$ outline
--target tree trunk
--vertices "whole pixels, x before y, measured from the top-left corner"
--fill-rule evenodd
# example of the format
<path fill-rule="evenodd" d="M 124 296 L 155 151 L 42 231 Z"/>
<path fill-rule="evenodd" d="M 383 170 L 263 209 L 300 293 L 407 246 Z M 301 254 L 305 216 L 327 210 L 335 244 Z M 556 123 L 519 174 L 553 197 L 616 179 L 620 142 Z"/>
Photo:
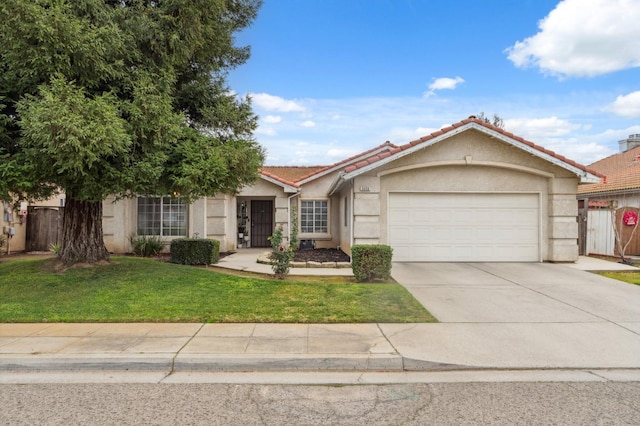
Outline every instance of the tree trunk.
<path fill-rule="evenodd" d="M 76 200 L 67 194 L 64 211 L 61 251 L 59 253 L 59 257 L 65 264 L 86 263 L 94 263 L 100 261 L 109 260 L 109 254 L 104 244 L 102 224 L 102 202 L 86 201 Z"/>

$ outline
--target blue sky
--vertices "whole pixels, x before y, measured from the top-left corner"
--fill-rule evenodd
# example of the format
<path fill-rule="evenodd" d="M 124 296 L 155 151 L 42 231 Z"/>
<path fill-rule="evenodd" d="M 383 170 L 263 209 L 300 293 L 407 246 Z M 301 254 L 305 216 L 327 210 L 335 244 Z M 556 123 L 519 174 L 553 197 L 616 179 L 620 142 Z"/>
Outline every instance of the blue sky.
<path fill-rule="evenodd" d="M 229 73 L 229 85 L 239 96 L 250 95 L 260 123 L 254 137 L 266 148 L 268 165 L 328 165 L 388 141 L 401 145 L 476 113 L 497 114 L 505 120 L 505 129 L 586 165 L 617 152 L 619 140 L 640 131 L 640 0 L 487 0 L 482 2 L 466 0 L 265 0 L 257 19 L 250 28 L 237 35 L 237 45 L 251 45 L 250 61 Z"/>

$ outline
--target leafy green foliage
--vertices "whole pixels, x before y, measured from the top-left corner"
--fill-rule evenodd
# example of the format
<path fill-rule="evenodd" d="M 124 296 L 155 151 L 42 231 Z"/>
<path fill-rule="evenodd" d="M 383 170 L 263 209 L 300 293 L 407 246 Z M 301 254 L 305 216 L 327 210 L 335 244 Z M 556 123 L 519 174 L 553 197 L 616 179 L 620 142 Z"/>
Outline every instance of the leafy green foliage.
<path fill-rule="evenodd" d="M 219 258 L 220 241 L 211 239 L 199 239 L 181 238 L 172 240 L 170 246 L 171 258 L 171 262 L 180 264 L 193 265 L 210 265 L 218 262 Z"/>
<path fill-rule="evenodd" d="M 236 96 L 227 85 L 227 72 L 248 60 L 249 48 L 234 46 L 234 34 L 253 22 L 262 0 L 175 0 L 171 1 L 121 0 L 14 0 L 0 2 L 0 199 L 47 198 L 59 189 L 70 199 L 98 203 L 108 196 L 163 195 L 178 192 L 187 199 L 234 191 L 256 180 L 265 154 L 252 135 L 258 123 L 248 99 Z M 101 244 L 99 231 L 89 236 L 76 231 L 63 234 L 75 236 L 75 240 Z M 68 220 L 63 226 L 78 229 L 92 229 Z M 73 250 L 74 241 L 64 240 L 64 251 Z"/>
<path fill-rule="evenodd" d="M 49 250 L 50 252 L 54 254 L 58 254 L 59 253 L 61 249 L 61 245 L 57 243 L 50 243 Z"/>
<path fill-rule="evenodd" d="M 163 239 L 159 236 L 151 235 L 143 235 L 139 236 L 134 234 L 129 238 L 134 254 L 144 257 L 149 257 L 156 256 L 161 253 L 164 248 L 164 243 Z"/>
<path fill-rule="evenodd" d="M 352 261 L 352 269 L 357 282 L 369 282 L 375 280 L 385 280 L 389 279 L 391 275 L 392 259 L 392 248 L 386 245 L 355 245 L 351 247 Z"/>
<path fill-rule="evenodd" d="M 298 238 L 299 232 L 298 217 L 297 208 L 292 206 L 290 218 L 291 228 L 289 246 L 292 251 L 292 254 L 295 255 L 295 251 L 298 249 L 299 243 L 299 236 Z"/>

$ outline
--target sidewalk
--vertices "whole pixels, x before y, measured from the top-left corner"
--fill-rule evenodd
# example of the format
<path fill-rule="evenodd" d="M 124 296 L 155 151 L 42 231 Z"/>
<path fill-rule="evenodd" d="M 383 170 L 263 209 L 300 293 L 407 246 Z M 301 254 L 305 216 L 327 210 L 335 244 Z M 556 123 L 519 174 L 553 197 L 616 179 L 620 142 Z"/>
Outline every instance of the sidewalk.
<path fill-rule="evenodd" d="M 521 334 L 524 326 L 517 323 L 496 324 L 443 322 L 432 324 L 162 324 L 155 323 L 125 324 L 90 323 L 86 324 L 45 323 L 31 324 L 0 324 L 0 372 L 35 370 L 98 370 L 111 371 L 118 370 L 178 372 L 204 371 L 433 371 L 487 369 L 640 369 L 640 346 L 622 334 L 632 332 L 617 329 L 612 335 L 606 322 L 583 325 L 562 338 L 578 342 L 573 349 L 550 353 L 548 336 L 554 332 L 553 324 L 539 326 L 540 333 L 532 339 Z M 259 272 L 271 267 L 254 263 L 259 250 L 245 250 L 221 260 L 219 267 Z M 578 263 L 565 266 L 587 270 L 625 270 L 638 268 L 597 259 L 581 258 Z M 485 336 L 477 345 L 470 345 L 476 353 L 460 353 L 470 349 L 437 343 L 438 336 L 452 336 L 459 333 L 468 341 L 468 336 Z M 305 268 L 300 274 L 330 275 L 352 270 L 317 268 Z M 605 337 L 594 346 L 590 342 L 578 343 L 585 334 L 601 333 Z M 501 335 L 518 344 L 510 346 L 502 343 Z M 449 363 L 448 359 L 483 361 Z M 619 348 L 618 341 L 631 342 Z"/>

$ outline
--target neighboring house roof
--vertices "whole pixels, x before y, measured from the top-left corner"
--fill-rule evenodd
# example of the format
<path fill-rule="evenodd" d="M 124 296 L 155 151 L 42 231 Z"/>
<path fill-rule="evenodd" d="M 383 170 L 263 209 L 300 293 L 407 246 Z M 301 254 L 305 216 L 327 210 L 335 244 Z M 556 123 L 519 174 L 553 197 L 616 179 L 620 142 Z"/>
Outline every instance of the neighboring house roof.
<path fill-rule="evenodd" d="M 591 164 L 589 167 L 606 176 L 601 182 L 581 185 L 578 188 L 578 195 L 594 194 L 599 195 L 629 192 L 640 191 L 640 146 L 622 153 L 615 154 Z"/>

